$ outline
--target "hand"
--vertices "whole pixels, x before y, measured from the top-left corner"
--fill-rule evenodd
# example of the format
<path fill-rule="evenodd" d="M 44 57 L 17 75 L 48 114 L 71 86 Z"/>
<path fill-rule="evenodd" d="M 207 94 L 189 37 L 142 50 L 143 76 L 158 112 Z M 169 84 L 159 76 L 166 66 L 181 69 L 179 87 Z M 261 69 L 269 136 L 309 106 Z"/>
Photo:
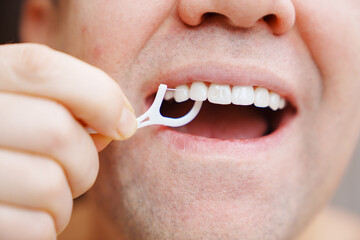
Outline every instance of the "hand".
<path fill-rule="evenodd" d="M 121 140 L 128 138 L 136 131 L 136 121 L 132 108 L 116 82 L 100 70 L 74 58 L 41 45 L 32 44 L 0 45 L 0 239 L 56 239 L 57 234 L 61 233 L 69 222 L 74 198 L 84 193 L 93 185 L 99 170 L 99 163 L 97 151 L 107 145 L 112 139 Z M 90 136 L 83 126 L 87 126 L 98 132 L 98 135 Z"/>

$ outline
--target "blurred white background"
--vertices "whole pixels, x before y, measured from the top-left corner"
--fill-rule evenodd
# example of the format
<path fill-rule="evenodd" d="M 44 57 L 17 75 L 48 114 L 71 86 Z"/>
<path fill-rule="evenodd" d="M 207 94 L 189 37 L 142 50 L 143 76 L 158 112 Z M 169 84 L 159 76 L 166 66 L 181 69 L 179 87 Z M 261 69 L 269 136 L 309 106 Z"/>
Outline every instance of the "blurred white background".
<path fill-rule="evenodd" d="M 360 141 L 356 152 L 346 174 L 335 195 L 332 202 L 333 205 L 338 206 L 344 209 L 360 216 Z"/>

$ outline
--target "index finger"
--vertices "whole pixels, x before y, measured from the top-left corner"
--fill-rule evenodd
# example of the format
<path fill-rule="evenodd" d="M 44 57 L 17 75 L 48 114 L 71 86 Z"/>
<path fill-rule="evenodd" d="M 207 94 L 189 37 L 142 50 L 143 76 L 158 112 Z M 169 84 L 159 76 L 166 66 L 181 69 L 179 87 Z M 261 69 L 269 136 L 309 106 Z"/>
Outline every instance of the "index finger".
<path fill-rule="evenodd" d="M 53 100 L 65 105 L 76 118 L 98 132 L 104 135 L 118 140 L 130 137 L 136 130 L 136 119 L 132 108 L 119 86 L 112 78 L 102 71 L 82 61 L 68 55 L 37 44 L 14 44 L 0 46 L 0 91 L 11 92 L 33 95 Z"/>

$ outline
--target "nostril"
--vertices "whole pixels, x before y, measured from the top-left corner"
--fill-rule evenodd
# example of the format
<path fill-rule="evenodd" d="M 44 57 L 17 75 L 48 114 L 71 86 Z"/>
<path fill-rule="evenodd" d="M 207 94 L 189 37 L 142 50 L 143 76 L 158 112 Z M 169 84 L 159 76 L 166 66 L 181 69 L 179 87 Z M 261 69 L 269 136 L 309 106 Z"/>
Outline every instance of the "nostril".
<path fill-rule="evenodd" d="M 269 14 L 265 16 L 264 15 L 263 20 L 271 27 L 275 25 L 277 21 L 277 16 L 274 14 Z"/>
<path fill-rule="evenodd" d="M 202 20 L 203 22 L 208 21 L 228 21 L 229 19 L 224 15 L 220 13 L 214 12 L 207 12 L 202 15 Z"/>
<path fill-rule="evenodd" d="M 269 14 L 267 15 L 262 18 L 265 23 L 272 29 L 272 32 L 276 35 L 281 35 L 291 30 L 295 22 L 295 15 L 294 13 L 289 11 L 288 15 L 284 14 Z"/>
<path fill-rule="evenodd" d="M 206 18 L 211 18 L 217 15 L 220 15 L 218 13 L 214 12 L 208 12 L 204 14 L 203 15 L 204 20 Z"/>

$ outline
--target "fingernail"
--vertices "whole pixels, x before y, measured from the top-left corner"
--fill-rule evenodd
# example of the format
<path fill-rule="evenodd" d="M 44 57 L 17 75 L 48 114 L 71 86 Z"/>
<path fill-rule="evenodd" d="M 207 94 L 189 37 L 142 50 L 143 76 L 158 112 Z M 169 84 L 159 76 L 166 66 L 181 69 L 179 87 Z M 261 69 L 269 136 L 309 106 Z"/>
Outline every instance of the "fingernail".
<path fill-rule="evenodd" d="M 119 136 L 120 134 L 121 140 L 124 140 L 130 138 L 136 132 L 137 128 L 137 123 L 136 118 L 133 112 L 127 108 L 125 107 L 123 111 L 119 122 L 118 129 L 117 128 Z"/>

